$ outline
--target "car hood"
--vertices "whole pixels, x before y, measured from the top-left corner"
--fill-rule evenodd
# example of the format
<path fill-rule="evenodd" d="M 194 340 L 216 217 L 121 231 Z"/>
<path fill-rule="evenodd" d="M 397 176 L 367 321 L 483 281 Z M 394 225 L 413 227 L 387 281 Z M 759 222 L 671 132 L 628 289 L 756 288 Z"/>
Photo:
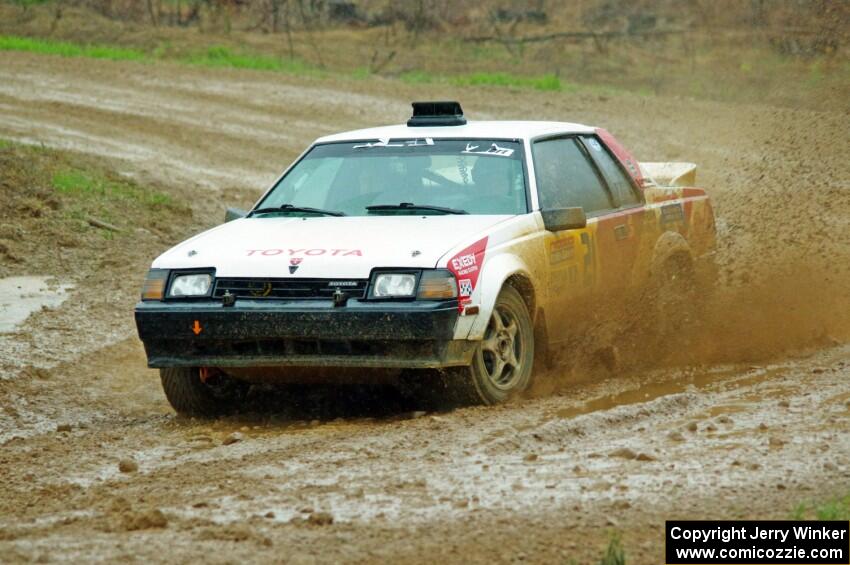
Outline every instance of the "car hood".
<path fill-rule="evenodd" d="M 406 215 L 402 216 L 336 217 L 264 217 L 235 220 L 202 233 L 174 247 L 159 257 L 153 264 L 153 268 L 215 268 L 218 277 L 367 278 L 374 267 L 433 268 L 449 250 L 512 216 L 498 215 L 439 215 L 423 216 Z"/>

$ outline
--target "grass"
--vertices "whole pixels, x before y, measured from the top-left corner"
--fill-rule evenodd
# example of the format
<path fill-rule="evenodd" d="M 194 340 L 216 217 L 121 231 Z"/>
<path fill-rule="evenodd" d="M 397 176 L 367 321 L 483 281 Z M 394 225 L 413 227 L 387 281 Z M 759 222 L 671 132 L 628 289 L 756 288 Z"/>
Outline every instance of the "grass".
<path fill-rule="evenodd" d="M 18 51 L 59 56 L 148 62 L 172 59 L 184 64 L 210 68 L 231 68 L 301 75 L 323 76 L 327 72 L 300 59 L 290 59 L 248 52 L 237 52 L 225 46 L 212 46 L 203 51 L 187 53 L 174 52 L 170 45 L 163 44 L 150 51 L 106 45 L 90 44 L 86 45 L 47 39 L 0 35 L 0 51 Z M 410 71 L 399 75 L 402 81 L 414 84 L 449 84 L 460 87 L 473 86 L 482 86 L 506 88 L 531 89 L 542 91 L 574 91 L 578 87 L 563 82 L 555 75 L 525 76 L 502 72 L 482 72 L 449 75 L 435 74 L 424 71 Z M 359 68 L 347 74 L 356 79 L 367 79 L 370 75 L 368 69 Z"/>
<path fill-rule="evenodd" d="M 0 35 L 0 51 L 20 51 L 41 54 L 57 55 L 67 57 L 83 57 L 113 60 L 144 60 L 149 57 L 143 52 L 135 49 L 104 45 L 82 45 L 61 41 L 47 40 L 24 37 Z"/>
<path fill-rule="evenodd" d="M 75 168 L 65 168 L 54 173 L 52 179 L 52 186 L 58 192 L 66 195 L 85 198 L 123 200 L 132 201 L 150 208 L 172 205 L 171 197 L 164 193 L 143 189 L 129 181 L 110 179 L 99 173 Z"/>
<path fill-rule="evenodd" d="M 613 534 L 605 551 L 602 557 L 598 562 L 598 565 L 625 565 L 626 563 L 625 553 L 622 547 L 619 534 Z M 578 561 L 571 559 L 565 563 L 568 565 L 578 565 Z"/>
<path fill-rule="evenodd" d="M 494 86 L 520 88 L 530 88 L 543 91 L 561 91 L 563 87 L 561 81 L 557 76 L 550 74 L 534 77 L 519 76 L 501 72 L 491 73 L 481 72 L 458 76 L 452 78 L 450 81 L 459 86 Z"/>
<path fill-rule="evenodd" d="M 127 178 L 108 161 L 78 153 L 58 150 L 43 146 L 0 140 L 0 246 L 0 277 L 39 272 L 51 273 L 60 277 L 84 278 L 95 272 L 109 273 L 120 282 L 128 274 L 141 272 L 149 265 L 150 257 L 161 251 L 164 242 L 181 240 L 201 227 L 184 196 L 187 192 L 180 190 L 164 195 L 170 188 L 155 182 Z"/>
<path fill-rule="evenodd" d="M 468 74 L 452 75 L 433 74 L 426 71 L 410 71 L 399 75 L 402 81 L 412 84 L 448 83 L 457 86 L 488 86 L 512 88 L 524 88 L 545 91 L 575 90 L 575 85 L 565 84 L 556 76 L 551 74 L 539 76 L 523 76 L 500 72 L 480 72 Z"/>
<path fill-rule="evenodd" d="M 276 57 L 247 53 L 235 53 L 226 47 L 222 46 L 213 46 L 202 52 L 192 54 L 182 57 L 181 61 L 192 65 L 216 68 L 233 68 L 280 72 L 291 74 L 317 74 L 321 70 L 298 59 L 283 59 Z"/>
<path fill-rule="evenodd" d="M 366 67 L 356 67 L 351 73 L 351 77 L 357 80 L 362 80 L 370 78 L 372 75 L 371 71 Z"/>
<path fill-rule="evenodd" d="M 423 71 L 409 71 L 401 74 L 399 77 L 402 81 L 411 84 L 425 84 L 438 82 L 440 78 L 436 75 Z"/>
<path fill-rule="evenodd" d="M 626 562 L 625 557 L 625 553 L 621 545 L 619 536 L 614 535 L 610 541 L 604 556 L 600 561 L 598 565 L 625 565 Z"/>
<path fill-rule="evenodd" d="M 71 269 L 76 261 L 61 259 L 57 268 L 56 245 L 67 250 L 71 257 L 89 261 L 93 249 L 108 249 L 101 246 L 110 240 L 138 241 L 139 234 L 151 233 L 168 237 L 177 232 L 184 233 L 187 226 L 193 225 L 192 212 L 180 195 L 167 194 L 157 184 L 148 184 L 126 177 L 99 159 L 37 145 L 23 144 L 0 139 L 0 225 L 9 228 L 17 225 L 27 237 L 5 239 L 0 246 L 0 276 L 30 268 L 34 264 L 49 264 L 52 268 Z M 4 229 L 4 234 L 15 233 L 14 229 Z M 117 227 L 116 231 L 98 222 Z"/>
<path fill-rule="evenodd" d="M 83 45 L 60 41 L 24 37 L 0 35 L 0 51 L 19 51 L 68 57 L 83 57 L 114 60 L 149 61 L 169 58 L 169 46 L 161 45 L 149 53 L 142 50 L 95 44 Z M 236 53 L 224 46 L 213 46 L 204 51 L 177 56 L 177 61 L 194 66 L 236 68 L 303 74 L 316 73 L 317 69 L 299 60 L 287 60 L 275 57 L 248 53 Z"/>
<path fill-rule="evenodd" d="M 850 520 L 850 493 L 842 497 L 838 497 L 819 503 L 801 503 L 797 505 L 791 513 L 792 519 L 799 520 L 810 518 L 818 520 L 838 520 L 843 521 Z"/>

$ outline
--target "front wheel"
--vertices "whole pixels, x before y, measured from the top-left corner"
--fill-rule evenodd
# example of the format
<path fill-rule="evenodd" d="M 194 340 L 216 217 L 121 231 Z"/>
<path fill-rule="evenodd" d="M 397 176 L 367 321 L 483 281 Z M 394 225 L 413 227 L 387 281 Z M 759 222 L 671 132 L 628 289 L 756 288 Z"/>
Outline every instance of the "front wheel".
<path fill-rule="evenodd" d="M 499 294 L 483 338 L 476 349 L 471 366 L 446 370 L 448 393 L 462 404 L 499 404 L 528 389 L 531 383 L 534 355 L 534 334 L 532 321 L 526 305 L 520 294 L 513 287 L 505 286 Z"/>
<path fill-rule="evenodd" d="M 202 380 L 201 370 L 197 368 L 176 367 L 160 369 L 161 382 L 167 399 L 178 414 L 191 416 L 214 417 L 226 414 L 234 411 L 245 396 L 250 385 L 215 370 L 208 370 Z"/>

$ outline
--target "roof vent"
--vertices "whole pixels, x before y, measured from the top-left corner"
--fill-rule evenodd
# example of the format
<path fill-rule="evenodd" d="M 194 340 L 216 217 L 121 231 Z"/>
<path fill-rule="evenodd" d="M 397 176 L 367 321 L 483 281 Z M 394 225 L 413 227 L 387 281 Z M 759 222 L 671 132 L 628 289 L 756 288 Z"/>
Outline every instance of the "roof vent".
<path fill-rule="evenodd" d="M 407 127 L 451 126 L 465 125 L 467 121 L 464 116 L 461 106 L 458 101 L 428 101 L 424 102 L 412 102 L 413 112 L 412 116 L 407 122 Z"/>

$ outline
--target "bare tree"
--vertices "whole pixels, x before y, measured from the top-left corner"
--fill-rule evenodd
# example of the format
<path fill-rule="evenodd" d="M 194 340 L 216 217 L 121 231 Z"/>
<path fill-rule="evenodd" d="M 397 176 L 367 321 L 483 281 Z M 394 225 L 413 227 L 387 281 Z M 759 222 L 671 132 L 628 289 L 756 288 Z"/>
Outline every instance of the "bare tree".
<path fill-rule="evenodd" d="M 383 49 L 376 44 L 372 54 L 369 66 L 369 73 L 376 74 L 380 72 L 395 58 L 397 51 L 393 46 L 391 42 L 392 29 L 392 25 L 386 25 L 382 39 Z"/>
<path fill-rule="evenodd" d="M 151 23 L 154 27 L 158 27 L 158 6 L 154 7 L 154 0 L 147 0 L 146 5 L 147 3 L 147 8 Z"/>
<path fill-rule="evenodd" d="M 307 40 L 317 59 L 317 63 L 320 68 L 325 68 L 325 66 L 321 51 L 316 43 L 313 31 L 316 17 L 315 12 L 315 5 L 311 5 L 310 8 L 305 8 L 305 4 L 304 0 L 296 0 L 302 24 L 306 32 Z"/>

